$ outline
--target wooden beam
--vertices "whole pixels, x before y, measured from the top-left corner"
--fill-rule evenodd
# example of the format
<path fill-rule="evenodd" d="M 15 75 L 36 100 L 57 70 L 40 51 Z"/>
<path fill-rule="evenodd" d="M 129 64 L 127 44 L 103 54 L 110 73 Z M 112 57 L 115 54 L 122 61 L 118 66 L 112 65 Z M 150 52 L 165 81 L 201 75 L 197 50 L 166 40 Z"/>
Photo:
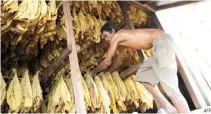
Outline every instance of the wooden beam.
<path fill-rule="evenodd" d="M 126 27 L 124 28 L 133 29 L 134 29 L 134 27 L 130 19 L 127 11 L 128 9 L 127 10 L 128 5 L 126 1 L 119 1 L 118 3 L 121 9 L 124 19 L 125 20 L 129 20 L 127 21 L 126 22 Z M 139 53 L 140 58 L 141 58 L 145 59 L 146 57 L 142 49 Z M 140 54 L 141 53 L 143 54 Z"/>
<path fill-rule="evenodd" d="M 58 67 L 53 71 L 55 72 L 51 72 L 53 73 L 48 77 L 48 80 L 43 84 L 45 84 L 44 89 L 47 88 L 51 87 L 52 85 L 52 83 L 55 78 L 60 70 L 64 67 L 69 64 L 69 58 L 66 58 L 65 60 L 60 63 Z"/>
<path fill-rule="evenodd" d="M 47 67 L 44 71 L 44 73 L 46 76 L 50 76 L 54 71 L 60 64 L 64 59 L 66 59 L 71 52 L 72 51 L 71 47 L 70 50 L 68 47 L 64 49 L 60 55 L 60 56 L 50 63 L 49 67 Z"/>
<path fill-rule="evenodd" d="M 65 20 L 65 24 L 67 39 L 67 45 L 72 48 L 72 52 L 69 56 L 71 71 L 71 76 L 73 87 L 74 94 L 74 98 L 76 106 L 76 113 L 87 113 L 86 110 L 85 104 L 83 91 L 81 77 L 82 77 L 81 74 L 79 67 L 77 54 L 76 49 L 76 45 L 73 30 L 72 22 L 71 18 L 72 19 L 70 11 L 70 6 L 68 1 L 63 1 L 63 8 Z"/>
<path fill-rule="evenodd" d="M 138 63 L 136 64 L 135 64 L 131 66 L 130 67 L 119 74 L 120 78 L 124 80 L 125 79 L 132 75 L 134 73 L 140 68 L 141 64 L 142 63 Z"/>
<path fill-rule="evenodd" d="M 205 101 L 197 85 L 190 72 L 187 66 L 181 56 L 179 52 L 175 52 L 177 53 L 176 62 L 177 60 L 178 70 L 184 82 L 189 93 L 196 108 L 202 108 L 207 106 Z"/>
<path fill-rule="evenodd" d="M 118 26 L 118 27 L 117 31 L 122 28 L 125 27 L 126 24 L 128 20 L 124 19 Z"/>
<path fill-rule="evenodd" d="M 146 12 L 147 13 L 152 14 L 156 11 L 155 10 L 151 8 L 146 4 L 144 5 L 139 2 L 135 1 L 127 1 L 128 4 L 129 2 L 129 4 L 134 6 Z"/>
<path fill-rule="evenodd" d="M 185 63 L 178 50 L 176 50 L 176 59 L 178 67 L 179 72 L 183 80 L 190 95 L 196 108 L 206 107 L 206 103 L 199 89 L 190 72 Z M 164 30 L 157 17 L 156 14 L 153 14 L 152 16 L 154 24 L 155 22 L 156 27 L 164 31 Z"/>
<path fill-rule="evenodd" d="M 51 83 L 54 78 L 55 78 L 57 74 L 59 69 L 61 69 L 63 65 L 60 64 L 65 61 L 67 60 L 65 59 L 67 59 L 72 50 L 71 48 L 66 47 L 62 52 L 60 55 L 60 56 L 50 63 L 49 67 L 46 68 L 42 74 L 43 78 L 42 76 L 42 83 L 47 83 L 45 82 Z M 80 52 L 80 46 L 77 45 L 76 48 L 77 52 Z M 69 61 L 69 60 L 67 61 L 68 63 Z"/>
<path fill-rule="evenodd" d="M 154 1 L 156 2 L 152 3 L 156 11 L 162 10 L 165 9 L 176 7 L 186 5 L 198 2 L 201 2 L 199 1 Z"/>
<path fill-rule="evenodd" d="M 199 68 L 197 67 L 201 67 L 200 64 L 202 63 L 198 62 L 201 60 L 198 60 L 197 56 L 195 56 L 195 52 L 194 51 L 190 49 L 186 49 L 186 51 L 181 50 L 188 47 L 185 47 L 187 46 L 181 45 L 179 44 L 183 44 L 183 42 L 177 41 L 178 46 L 183 58 L 184 58 L 184 62 L 185 62 L 188 68 L 191 73 L 191 74 L 197 85 L 202 95 L 208 106 L 210 106 L 211 104 L 211 99 L 210 94 L 211 96 L 211 90 L 206 82 L 206 81 L 203 76 Z M 176 39 L 177 38 L 173 39 L 176 40 Z"/>
<path fill-rule="evenodd" d="M 126 27 L 124 28 L 134 29 L 134 28 L 131 22 L 127 11 L 128 9 L 127 10 L 128 5 L 127 2 L 123 1 L 118 1 L 119 5 L 121 9 L 121 11 L 123 15 L 124 19 L 126 22 Z"/>

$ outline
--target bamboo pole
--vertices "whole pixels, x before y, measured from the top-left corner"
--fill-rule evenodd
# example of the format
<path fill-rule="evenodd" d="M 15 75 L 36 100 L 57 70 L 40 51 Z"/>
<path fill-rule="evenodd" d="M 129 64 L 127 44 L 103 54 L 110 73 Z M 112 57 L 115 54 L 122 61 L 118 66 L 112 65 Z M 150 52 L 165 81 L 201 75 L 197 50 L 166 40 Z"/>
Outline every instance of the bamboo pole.
<path fill-rule="evenodd" d="M 71 18 L 72 19 L 70 11 L 70 6 L 68 1 L 63 1 L 63 7 L 65 20 L 65 24 L 66 30 L 67 40 L 68 48 L 72 48 L 72 52 L 69 56 L 71 71 L 71 77 L 73 86 L 74 96 L 76 107 L 76 112 L 79 113 L 87 113 L 86 110 L 84 98 L 83 91 L 82 87 L 81 74 L 79 67 L 77 54 L 76 49 L 76 45 L 73 30 L 72 22 Z"/>
<path fill-rule="evenodd" d="M 140 68 L 141 64 L 142 63 L 138 63 L 136 64 L 135 64 L 131 66 L 130 67 L 119 74 L 120 78 L 124 80 L 125 79 L 132 75 L 134 73 Z"/>
<path fill-rule="evenodd" d="M 48 76 L 52 75 L 50 74 L 53 73 L 53 72 L 59 65 L 64 59 L 66 59 L 71 52 L 72 51 L 71 47 L 70 50 L 68 47 L 64 49 L 60 55 L 60 56 L 50 63 L 49 67 L 48 67 L 44 70 L 44 74 L 47 76 Z"/>
<path fill-rule="evenodd" d="M 176 51 L 176 56 L 177 54 L 176 59 L 177 63 L 179 72 L 183 80 L 190 95 L 196 108 L 202 108 L 207 106 L 207 105 L 200 91 L 200 90 L 197 85 L 196 82 L 192 76 L 191 73 L 188 68 L 182 57 L 183 56 L 181 56 L 179 51 Z"/>

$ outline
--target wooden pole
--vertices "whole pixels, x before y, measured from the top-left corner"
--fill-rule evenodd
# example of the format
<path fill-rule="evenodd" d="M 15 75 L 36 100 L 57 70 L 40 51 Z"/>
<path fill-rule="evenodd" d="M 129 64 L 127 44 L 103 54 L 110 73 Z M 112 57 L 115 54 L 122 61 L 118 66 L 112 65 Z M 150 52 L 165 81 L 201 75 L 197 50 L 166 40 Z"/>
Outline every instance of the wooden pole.
<path fill-rule="evenodd" d="M 144 5 L 139 2 L 135 1 L 127 1 L 128 4 L 129 2 L 129 4 L 134 6 L 146 12 L 147 13 L 151 13 L 152 15 L 155 11 L 155 10 L 151 8 L 147 5 Z"/>
<path fill-rule="evenodd" d="M 71 77 L 73 86 L 74 96 L 76 107 L 76 113 L 86 113 L 86 109 L 85 104 L 83 91 L 81 77 L 82 77 L 81 74 L 79 67 L 77 54 L 76 50 L 76 46 L 75 41 L 73 30 L 72 22 L 71 18 L 72 19 L 70 11 L 70 6 L 68 1 L 63 1 L 63 7 L 65 19 L 65 23 L 67 39 L 67 44 L 70 49 L 70 47 L 72 48 L 72 52 L 69 56 L 71 71 Z"/>
<path fill-rule="evenodd" d="M 123 1 L 119 1 L 118 3 L 119 3 L 121 10 L 121 11 L 123 15 L 125 21 L 126 19 L 126 27 L 124 28 L 134 29 L 134 28 L 129 18 L 128 11 L 127 13 L 128 8 L 127 10 L 128 6 L 127 2 Z"/>
<path fill-rule="evenodd" d="M 199 89 L 207 104 L 209 107 L 211 104 L 211 90 L 206 82 L 206 81 L 203 76 L 202 73 L 198 67 L 201 64 L 197 63 L 198 60 L 194 53 L 195 52 L 190 49 L 188 51 L 188 48 L 186 46 L 180 45 L 178 46 L 182 56 L 184 59 L 184 61 L 188 68 Z M 182 44 L 182 42 L 178 41 L 177 40 L 177 44 Z M 182 50 L 182 49 L 186 48 L 186 51 Z M 175 37 L 174 40 L 176 40 Z"/>
<path fill-rule="evenodd" d="M 124 19 L 125 20 L 129 20 L 127 21 L 126 22 L 126 28 L 130 29 L 134 29 L 134 27 L 130 19 L 127 11 L 128 9 L 127 10 L 128 6 L 128 5 L 126 1 L 119 1 L 118 3 L 120 6 Z M 139 53 L 139 55 L 142 55 L 144 57 L 140 57 L 144 59 L 146 58 L 146 57 L 142 49 L 141 52 L 142 54 Z"/>
<path fill-rule="evenodd" d="M 124 80 L 125 79 L 127 78 L 134 73 L 140 68 L 141 64 L 142 63 L 138 63 L 136 64 L 135 64 L 131 66 L 130 67 L 119 74 L 120 78 Z"/>
<path fill-rule="evenodd" d="M 178 67 L 178 70 L 184 82 L 189 93 L 196 108 L 202 108 L 207 106 L 205 101 L 196 83 L 189 70 L 183 59 L 178 51 L 176 52 L 176 56 L 177 54 L 176 59 Z"/>
<path fill-rule="evenodd" d="M 58 67 L 53 71 L 55 72 L 51 72 L 53 73 L 48 77 L 48 79 L 45 83 L 44 89 L 45 88 L 49 88 L 51 85 L 53 81 L 57 75 L 59 71 L 67 65 L 69 64 L 69 58 L 66 58 L 65 60 L 60 63 Z"/>
<path fill-rule="evenodd" d="M 64 59 L 66 59 L 71 52 L 72 51 L 71 47 L 70 50 L 68 47 L 64 49 L 60 55 L 60 56 L 50 63 L 49 67 L 48 67 L 44 70 L 44 74 L 47 76 L 50 76 L 52 72 L 53 74 L 54 71 Z"/>
<path fill-rule="evenodd" d="M 42 79 L 42 83 L 47 83 L 45 82 L 50 83 L 51 83 L 56 76 L 60 69 L 63 68 L 64 64 L 63 62 L 69 62 L 69 59 L 68 61 L 65 59 L 68 59 L 68 55 L 71 53 L 72 49 L 69 49 L 67 46 L 62 52 L 60 55 L 60 56 L 50 63 L 49 67 L 47 67 L 44 71 L 44 73 L 42 73 L 43 78 Z M 80 48 L 78 45 L 76 48 L 77 52 L 80 52 Z"/>

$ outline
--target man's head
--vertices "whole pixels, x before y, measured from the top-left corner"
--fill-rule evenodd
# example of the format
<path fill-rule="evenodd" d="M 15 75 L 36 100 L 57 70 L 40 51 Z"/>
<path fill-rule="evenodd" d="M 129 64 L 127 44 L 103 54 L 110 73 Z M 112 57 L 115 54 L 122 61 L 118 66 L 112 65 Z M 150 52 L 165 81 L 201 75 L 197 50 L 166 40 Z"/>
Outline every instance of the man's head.
<path fill-rule="evenodd" d="M 110 22 L 109 22 L 105 24 L 104 24 L 101 29 L 101 33 L 103 34 L 103 38 L 107 39 L 105 40 L 108 41 L 110 42 L 115 33 L 116 28 L 117 30 L 117 25 Z"/>

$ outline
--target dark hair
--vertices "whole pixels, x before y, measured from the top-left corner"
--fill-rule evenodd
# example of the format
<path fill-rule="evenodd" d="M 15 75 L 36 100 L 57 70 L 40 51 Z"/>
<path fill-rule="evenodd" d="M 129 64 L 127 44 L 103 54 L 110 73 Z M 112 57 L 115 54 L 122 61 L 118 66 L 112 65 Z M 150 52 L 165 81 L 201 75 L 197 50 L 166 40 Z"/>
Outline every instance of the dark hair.
<path fill-rule="evenodd" d="M 118 27 L 118 25 L 116 24 L 111 23 L 113 22 L 107 22 L 107 23 L 103 25 L 101 29 L 101 33 L 104 31 L 111 33 L 112 33 L 112 29 L 114 29 L 116 31 Z"/>

